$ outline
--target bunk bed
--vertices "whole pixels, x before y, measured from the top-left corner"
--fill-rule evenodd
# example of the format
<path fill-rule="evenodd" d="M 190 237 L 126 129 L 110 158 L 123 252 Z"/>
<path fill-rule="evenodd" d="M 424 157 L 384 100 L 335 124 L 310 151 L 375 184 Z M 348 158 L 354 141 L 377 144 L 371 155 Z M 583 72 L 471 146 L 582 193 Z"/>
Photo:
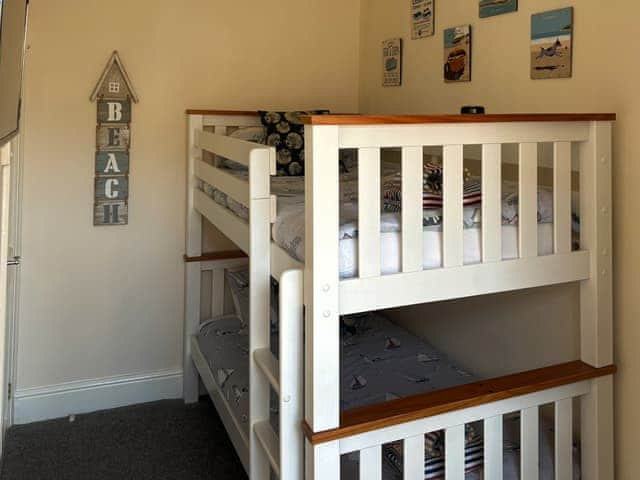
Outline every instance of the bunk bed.
<path fill-rule="evenodd" d="M 188 113 L 188 145 L 184 397 L 187 402 L 197 401 L 199 377 L 213 399 L 251 480 L 268 479 L 271 471 L 281 479 L 349 478 L 345 460 L 353 459 L 357 476 L 368 479 L 388 478 L 389 465 L 396 463 L 402 479 L 426 479 L 425 441 L 432 432 L 443 431 L 443 471 L 446 479 L 462 480 L 468 472 L 468 426 L 481 425 L 483 478 L 509 478 L 504 445 L 509 414 L 518 412 L 519 478 L 539 478 L 545 445 L 540 439 L 541 407 L 553 403 L 553 470 L 556 478 L 613 478 L 613 367 L 611 293 L 611 128 L 614 114 L 395 116 L 319 115 L 304 116 L 306 148 L 304 187 L 286 185 L 303 193 L 303 201 L 277 200 L 282 187 L 276 179 L 276 149 L 233 137 L 234 128 L 261 125 L 257 112 L 192 111 Z M 346 317 L 390 308 L 570 282 L 581 282 L 581 360 L 485 381 L 466 376 L 444 382 L 439 389 L 350 403 L 345 387 L 345 362 L 341 360 Z M 204 339 L 211 331 L 242 336 L 247 354 L 243 413 L 238 414 L 236 398 L 225 386 L 225 368 Z M 438 232 L 425 233 L 423 212 L 424 147 L 442 146 L 442 221 Z M 464 145 L 481 145 L 482 227 L 470 235 L 464 228 Z M 400 150 L 402 207 L 392 219 L 399 227 L 389 231 L 381 205 L 382 149 Z M 504 144 L 518 144 L 518 227 L 502 225 L 501 156 Z M 355 219 L 357 234 L 344 236 L 340 150 L 358 150 L 357 174 L 351 189 L 357 196 Z M 539 224 L 538 150 L 543 143 L 553 143 L 553 222 Z M 231 271 L 248 265 L 244 308 L 235 291 L 236 320 L 223 317 L 224 291 Z M 202 254 L 202 217 L 208 219 L 239 247 L 239 253 Z M 580 247 L 572 248 L 572 157 L 580 166 Z M 201 326 L 202 271 L 212 271 L 212 321 Z M 580 465 L 574 467 L 574 399 L 580 399 Z M 292 242 L 277 232 L 303 218 L 304 237 Z M 205 158 L 210 153 L 246 167 L 241 175 Z M 278 337 L 273 337 L 272 307 L 277 303 Z M 275 421 L 270 408 L 271 389 L 275 394 Z M 272 294 L 272 278 L 278 281 L 278 296 Z M 446 358 L 444 354 L 429 350 L 428 356 Z M 388 445 L 395 445 L 400 454 L 394 456 Z M 390 341 L 405 334 L 396 330 Z M 383 323 L 385 332 L 397 327 Z"/>

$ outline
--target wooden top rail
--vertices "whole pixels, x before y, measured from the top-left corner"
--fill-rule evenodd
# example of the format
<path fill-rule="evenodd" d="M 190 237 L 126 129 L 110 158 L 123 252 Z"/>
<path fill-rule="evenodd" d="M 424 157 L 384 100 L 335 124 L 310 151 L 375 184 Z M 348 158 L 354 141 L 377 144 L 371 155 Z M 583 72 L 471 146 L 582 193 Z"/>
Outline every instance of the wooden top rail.
<path fill-rule="evenodd" d="M 586 113 L 582 114 L 520 114 L 448 115 L 317 115 L 301 117 L 302 122 L 309 125 L 384 125 L 415 124 L 490 123 L 535 122 L 569 122 L 592 121 L 616 121 L 616 114 L 608 113 Z"/>
<path fill-rule="evenodd" d="M 186 255 L 182 255 L 185 263 L 191 263 L 212 261 L 225 260 L 247 258 L 247 255 L 243 251 L 239 250 L 232 250 L 230 251 L 225 251 L 206 253 L 200 256 L 196 257 L 190 257 Z"/>
<path fill-rule="evenodd" d="M 320 444 L 424 418 L 536 392 L 613 374 L 618 370 L 613 365 L 601 368 L 595 368 L 580 361 L 567 363 L 530 371 L 477 382 L 364 407 L 345 411 L 341 416 L 341 428 L 320 432 L 313 432 L 307 423 L 303 421 L 303 430 L 308 440 L 313 444 Z"/>
<path fill-rule="evenodd" d="M 311 125 L 357 125 L 412 124 L 463 123 L 501 123 L 524 122 L 569 122 L 592 121 L 616 121 L 616 114 L 612 113 L 539 113 L 535 114 L 491 114 L 475 115 L 471 114 L 415 115 L 374 115 L 340 114 L 301 116 L 303 123 Z M 248 111 L 193 109 L 187 109 L 186 114 L 192 115 L 256 116 L 260 115 L 258 111 Z"/>
<path fill-rule="evenodd" d="M 213 115 L 236 116 L 259 116 L 259 111 L 245 111 L 223 110 L 218 110 L 196 109 L 187 109 L 186 112 L 187 115 Z"/>

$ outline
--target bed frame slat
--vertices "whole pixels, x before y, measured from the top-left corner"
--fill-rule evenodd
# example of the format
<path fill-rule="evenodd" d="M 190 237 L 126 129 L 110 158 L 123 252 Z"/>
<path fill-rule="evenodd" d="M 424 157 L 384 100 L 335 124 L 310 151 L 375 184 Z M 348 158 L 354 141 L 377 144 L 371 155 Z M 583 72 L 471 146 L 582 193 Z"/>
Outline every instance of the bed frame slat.
<path fill-rule="evenodd" d="M 501 183 L 502 171 L 501 145 L 495 144 L 482 145 L 482 228 L 482 250 L 483 262 L 487 263 L 500 261 L 502 257 Z"/>
<path fill-rule="evenodd" d="M 360 479 L 367 480 L 382 480 L 382 465 L 381 446 L 377 445 L 370 448 L 364 449 L 360 452 L 359 468 L 360 474 Z"/>
<path fill-rule="evenodd" d="M 537 194 L 538 184 L 537 163 L 538 143 L 524 143 L 519 145 L 519 240 L 520 258 L 528 258 L 538 256 L 538 233 L 537 210 Z"/>
<path fill-rule="evenodd" d="M 425 440 L 424 434 L 404 439 L 403 462 L 404 480 L 424 480 Z"/>
<path fill-rule="evenodd" d="M 554 144 L 554 249 L 555 253 L 566 253 L 571 251 L 571 235 L 572 231 L 571 224 L 571 195 L 572 191 L 571 184 L 571 142 L 559 142 Z"/>
<path fill-rule="evenodd" d="M 463 260 L 463 145 L 448 145 L 443 147 L 443 161 L 444 165 L 443 180 L 443 199 L 444 203 L 443 214 L 443 266 L 446 268 L 462 266 Z"/>
<path fill-rule="evenodd" d="M 195 167 L 195 172 L 196 176 L 208 184 L 219 190 L 223 190 L 229 196 L 243 205 L 249 207 L 250 197 L 249 183 L 245 180 L 224 171 L 201 160 L 196 162 Z"/>
<path fill-rule="evenodd" d="M 358 182 L 359 194 L 359 231 L 358 240 L 359 248 L 358 257 L 359 261 L 358 268 L 360 278 L 380 276 L 381 251 L 380 246 L 380 199 L 381 195 L 380 184 L 380 149 L 376 148 L 359 149 L 358 160 L 359 177 Z"/>
<path fill-rule="evenodd" d="M 569 398 L 555 402 L 555 464 L 556 480 L 573 480 L 573 474 L 573 400 Z"/>
<path fill-rule="evenodd" d="M 521 446 L 520 450 L 521 458 L 521 480 L 539 480 L 539 407 L 535 406 L 521 411 Z"/>
<path fill-rule="evenodd" d="M 484 420 L 484 474 L 487 479 L 503 479 L 503 417 L 501 415 L 488 418 Z"/>
<path fill-rule="evenodd" d="M 465 424 L 445 429 L 445 478 L 448 480 L 465 480 Z"/>
<path fill-rule="evenodd" d="M 423 270 L 423 151 L 422 147 L 403 147 L 401 168 L 402 182 L 402 269 L 405 273 Z"/>

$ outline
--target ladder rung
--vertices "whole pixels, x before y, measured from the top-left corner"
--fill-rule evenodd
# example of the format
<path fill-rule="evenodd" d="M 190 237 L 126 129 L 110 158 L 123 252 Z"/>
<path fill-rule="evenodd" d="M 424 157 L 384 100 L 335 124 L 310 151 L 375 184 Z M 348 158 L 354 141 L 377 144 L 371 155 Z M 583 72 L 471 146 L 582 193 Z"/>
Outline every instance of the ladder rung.
<path fill-rule="evenodd" d="M 267 455 L 273 471 L 278 478 L 280 477 L 280 467 L 279 463 L 280 459 L 280 455 L 279 440 L 268 420 L 263 422 L 259 422 L 254 425 L 254 430 L 259 442 Z"/>
<path fill-rule="evenodd" d="M 254 358 L 256 362 L 269 381 L 277 395 L 280 395 L 279 374 L 279 363 L 278 361 L 269 349 L 257 349 L 254 353 Z"/>

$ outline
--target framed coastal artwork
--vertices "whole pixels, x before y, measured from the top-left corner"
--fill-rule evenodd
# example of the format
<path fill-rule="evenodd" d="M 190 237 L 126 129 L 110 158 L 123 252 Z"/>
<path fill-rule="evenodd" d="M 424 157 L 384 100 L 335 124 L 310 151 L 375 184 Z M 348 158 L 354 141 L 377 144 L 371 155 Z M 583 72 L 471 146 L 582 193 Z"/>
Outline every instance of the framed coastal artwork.
<path fill-rule="evenodd" d="M 467 82 L 471 81 L 471 25 L 463 25 L 444 30 L 444 76 L 445 82 Z"/>
<path fill-rule="evenodd" d="M 434 4 L 435 0 L 410 0 L 411 4 L 412 39 L 418 39 L 433 36 L 435 32 L 434 27 Z"/>
<path fill-rule="evenodd" d="M 531 21 L 531 79 L 547 79 L 570 78 L 572 74 L 573 22 L 573 7 L 545 12 L 533 15 Z"/>
<path fill-rule="evenodd" d="M 382 43 L 383 75 L 383 86 L 388 87 L 401 86 L 402 80 L 402 42 L 401 38 L 396 38 L 387 40 Z"/>
<path fill-rule="evenodd" d="M 513 12 L 517 11 L 518 7 L 518 0 L 479 0 L 479 4 L 480 18 L 484 18 Z"/>

